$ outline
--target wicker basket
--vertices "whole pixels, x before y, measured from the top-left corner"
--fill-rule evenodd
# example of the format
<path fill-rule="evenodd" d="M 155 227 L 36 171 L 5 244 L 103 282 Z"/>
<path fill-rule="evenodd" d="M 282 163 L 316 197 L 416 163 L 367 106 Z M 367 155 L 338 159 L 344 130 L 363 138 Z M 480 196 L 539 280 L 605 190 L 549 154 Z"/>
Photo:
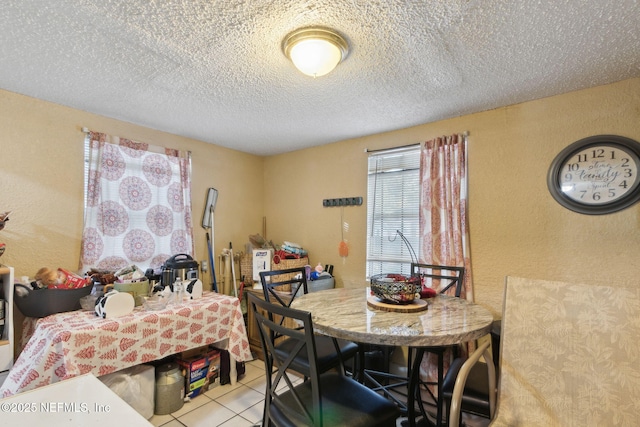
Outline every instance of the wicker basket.
<path fill-rule="evenodd" d="M 296 259 L 284 259 L 280 260 L 279 264 L 271 263 L 271 271 L 280 270 L 303 267 L 309 264 L 308 257 Z M 271 276 L 271 280 L 274 282 L 286 281 L 291 279 L 296 275 L 292 273 L 288 274 L 277 275 Z M 291 285 L 284 285 L 277 288 L 284 292 L 291 292 Z"/>
<path fill-rule="evenodd" d="M 288 269 L 292 268 L 303 267 L 309 264 L 308 257 L 302 257 L 298 259 L 283 259 L 277 264 L 271 262 L 271 271 L 278 270 Z M 246 278 L 253 278 L 253 263 L 252 254 L 243 254 L 240 260 L 240 268 L 241 274 Z M 274 282 L 287 280 L 293 277 L 292 273 L 287 275 L 276 275 L 271 277 Z M 290 292 L 291 290 L 290 284 L 277 288 L 284 292 Z"/>
<path fill-rule="evenodd" d="M 246 280 L 251 281 L 253 277 L 253 258 L 252 253 L 243 253 L 240 258 L 240 279 L 244 276 Z"/>

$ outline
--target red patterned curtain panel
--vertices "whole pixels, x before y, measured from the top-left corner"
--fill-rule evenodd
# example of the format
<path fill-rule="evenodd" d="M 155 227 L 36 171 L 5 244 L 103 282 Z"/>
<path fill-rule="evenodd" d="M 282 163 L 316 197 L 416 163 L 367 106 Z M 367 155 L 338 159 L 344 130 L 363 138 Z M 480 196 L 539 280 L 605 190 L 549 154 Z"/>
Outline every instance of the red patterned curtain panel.
<path fill-rule="evenodd" d="M 144 270 L 159 267 L 172 255 L 182 253 L 194 255 L 191 203 L 191 167 L 190 152 L 168 149 L 95 132 L 89 132 L 89 166 L 84 227 L 80 266 L 82 271 L 87 271 L 91 268 L 114 270 L 133 264 Z"/>
<path fill-rule="evenodd" d="M 429 264 L 465 267 L 464 282 L 460 297 L 473 301 L 472 277 L 469 250 L 469 238 L 467 214 L 467 173 L 466 136 L 461 134 L 440 137 L 425 142 L 421 150 L 420 167 L 420 210 L 419 214 L 420 234 L 420 256 L 421 262 Z M 421 379 L 432 383 L 437 380 L 437 355 L 426 352 L 421 363 Z M 446 349 L 443 362 L 446 373 L 454 356 L 451 349 Z M 463 353 L 474 348 L 473 344 L 460 349 Z M 435 387 L 430 386 L 432 393 L 437 394 Z"/>
<path fill-rule="evenodd" d="M 467 173 L 466 138 L 462 133 L 450 136 L 444 136 L 425 142 L 421 152 L 420 179 L 420 210 L 419 214 L 420 234 L 420 254 L 421 262 L 430 264 L 465 267 L 465 281 L 461 297 L 473 301 L 473 296 L 469 252 L 469 237 L 467 215 Z"/>

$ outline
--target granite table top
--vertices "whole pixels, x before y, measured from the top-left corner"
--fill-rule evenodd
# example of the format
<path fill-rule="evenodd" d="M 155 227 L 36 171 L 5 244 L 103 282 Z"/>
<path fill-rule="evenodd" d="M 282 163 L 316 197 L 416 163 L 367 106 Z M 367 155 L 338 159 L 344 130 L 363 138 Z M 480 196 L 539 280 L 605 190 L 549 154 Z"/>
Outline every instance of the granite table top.
<path fill-rule="evenodd" d="M 489 333 L 493 320 L 492 314 L 485 308 L 464 299 L 442 295 L 427 299 L 428 307 L 425 311 L 409 313 L 383 311 L 368 306 L 367 301 L 370 292 L 368 288 L 337 288 L 309 293 L 298 297 L 291 303 L 293 308 L 311 312 L 315 331 L 321 334 L 352 341 L 381 345 L 419 347 L 444 346 L 475 340 Z"/>

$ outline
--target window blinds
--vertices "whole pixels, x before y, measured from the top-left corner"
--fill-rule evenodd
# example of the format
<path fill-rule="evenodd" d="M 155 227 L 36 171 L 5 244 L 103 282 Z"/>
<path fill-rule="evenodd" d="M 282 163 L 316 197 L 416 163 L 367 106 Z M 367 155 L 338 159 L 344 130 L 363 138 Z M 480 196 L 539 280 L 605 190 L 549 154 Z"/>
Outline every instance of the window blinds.
<path fill-rule="evenodd" d="M 383 273 L 391 273 L 410 274 L 411 252 L 397 233 L 398 229 L 403 233 L 417 253 L 419 248 L 419 179 L 420 151 L 419 146 L 406 149 L 380 152 L 370 155 L 368 162 L 367 249 L 367 277 Z"/>

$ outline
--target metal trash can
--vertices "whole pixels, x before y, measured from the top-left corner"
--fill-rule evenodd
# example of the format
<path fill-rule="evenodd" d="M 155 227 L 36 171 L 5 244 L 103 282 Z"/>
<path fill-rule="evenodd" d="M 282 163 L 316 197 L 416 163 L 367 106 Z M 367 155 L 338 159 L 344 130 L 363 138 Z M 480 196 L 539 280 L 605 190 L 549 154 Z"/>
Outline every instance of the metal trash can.
<path fill-rule="evenodd" d="M 167 363 L 156 368 L 155 406 L 154 414 L 159 415 L 166 415 L 181 409 L 184 403 L 184 378 L 178 363 Z"/>

